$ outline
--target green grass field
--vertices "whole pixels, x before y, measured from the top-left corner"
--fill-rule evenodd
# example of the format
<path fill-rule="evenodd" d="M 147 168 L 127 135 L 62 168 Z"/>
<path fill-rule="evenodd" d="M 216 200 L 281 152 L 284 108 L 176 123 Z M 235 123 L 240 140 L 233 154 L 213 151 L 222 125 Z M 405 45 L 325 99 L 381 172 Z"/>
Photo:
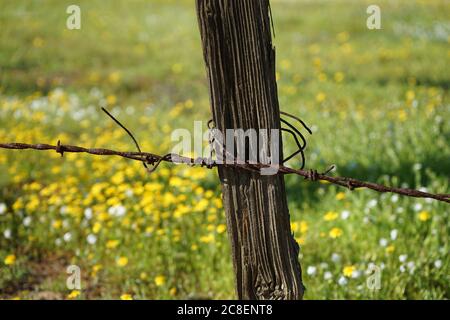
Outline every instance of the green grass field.
<path fill-rule="evenodd" d="M 235 298 L 231 260 L 218 177 L 215 170 L 164 165 L 149 176 L 139 163 L 113 158 L 66 154 L 63 158 L 53 152 L 0 150 L 0 298 L 29 299 L 174 299 L 196 297 Z M 424 188 L 434 193 L 449 193 L 450 161 L 450 108 L 448 92 L 450 81 L 450 7 L 447 1 L 378 1 L 382 16 L 382 30 L 366 29 L 366 8 L 372 1 L 271 1 L 276 33 L 279 96 L 281 109 L 302 117 L 315 131 L 308 140 L 307 167 L 323 170 L 335 163 L 337 174 L 390 185 Z M 195 10 L 194 1 L 143 0 L 123 1 L 81 0 L 82 30 L 66 30 L 66 9 L 73 1 L 12 1 L 0 0 L 0 142 L 57 143 L 135 151 L 127 135 L 99 110 L 105 105 L 134 133 L 145 151 L 163 154 L 172 150 L 170 134 L 175 127 L 193 130 L 193 121 L 210 119 L 208 91 Z M 293 232 L 301 247 L 300 257 L 307 289 L 304 299 L 449 299 L 449 206 L 438 202 L 376 193 L 369 190 L 348 191 L 328 184 L 308 182 L 290 175 L 286 180 Z M 73 264 L 81 267 L 82 291 L 66 288 L 66 267 Z M 368 289 L 366 270 L 374 264 L 381 272 L 381 289 Z M 294 151 L 294 143 L 286 138 L 285 152 Z M 300 162 L 293 160 L 288 165 L 298 167 Z"/>

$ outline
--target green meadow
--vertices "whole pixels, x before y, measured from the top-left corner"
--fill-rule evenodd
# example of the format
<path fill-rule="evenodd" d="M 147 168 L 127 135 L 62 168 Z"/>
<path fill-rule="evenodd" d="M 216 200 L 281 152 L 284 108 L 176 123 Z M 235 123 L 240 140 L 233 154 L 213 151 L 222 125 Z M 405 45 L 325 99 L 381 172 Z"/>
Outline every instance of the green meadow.
<path fill-rule="evenodd" d="M 235 299 L 234 276 L 217 171 L 202 168 L 163 164 L 155 172 L 148 175 L 140 163 L 112 157 L 66 154 L 62 157 L 54 152 L 0 150 L 0 299 L 179 299 L 192 298 Z M 272 0 L 277 56 L 277 77 L 281 109 L 301 117 L 314 131 L 307 139 L 306 167 L 323 171 L 335 164 L 334 175 L 349 176 L 362 180 L 449 194 L 450 160 L 450 109 L 449 98 L 450 70 L 450 6 L 446 0 L 412 1 L 380 1 L 382 29 L 370 31 L 366 26 L 368 1 L 334 1 Z M 81 30 L 66 29 L 67 7 L 74 1 L 48 0 L 0 0 L 0 142 L 55 143 L 135 151 L 132 140 L 99 109 L 104 106 L 131 130 L 145 151 L 165 155 L 174 145 L 170 133 L 179 127 L 193 131 L 195 121 L 202 121 L 205 129 L 210 118 L 209 97 L 194 1 L 154 0 L 110 1 L 78 0 L 81 11 Z M 292 231 L 300 247 L 300 258 L 306 290 L 305 299 L 449 299 L 449 205 L 442 202 L 383 194 L 364 189 L 351 191 L 325 183 L 309 182 L 298 176 L 285 176 Z M 66 287 L 67 266 L 76 264 L 81 270 L 81 290 Z M 295 144 L 289 136 L 284 137 L 285 154 L 295 151 Z M 379 288 L 367 285 L 374 271 L 380 278 Z M 297 158 L 287 164 L 295 169 L 301 165 Z"/>

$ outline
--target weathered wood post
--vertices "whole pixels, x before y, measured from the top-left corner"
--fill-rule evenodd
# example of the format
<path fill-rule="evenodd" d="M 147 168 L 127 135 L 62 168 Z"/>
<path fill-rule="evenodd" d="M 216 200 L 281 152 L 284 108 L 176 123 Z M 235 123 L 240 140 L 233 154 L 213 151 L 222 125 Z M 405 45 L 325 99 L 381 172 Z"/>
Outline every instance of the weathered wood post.
<path fill-rule="evenodd" d="M 269 0 L 195 0 L 209 84 L 212 113 L 215 126 L 223 133 L 228 129 L 280 129 L 280 118 L 275 71 L 275 52 L 272 42 Z M 280 175 L 263 176 L 259 174 L 226 167 L 218 167 L 222 186 L 224 206 L 226 212 L 229 237 L 231 241 L 233 263 L 236 275 L 236 291 L 239 299 L 301 299 L 304 291 L 298 259 L 299 248 L 290 231 L 290 221 L 285 190 L 284 177 Z"/>

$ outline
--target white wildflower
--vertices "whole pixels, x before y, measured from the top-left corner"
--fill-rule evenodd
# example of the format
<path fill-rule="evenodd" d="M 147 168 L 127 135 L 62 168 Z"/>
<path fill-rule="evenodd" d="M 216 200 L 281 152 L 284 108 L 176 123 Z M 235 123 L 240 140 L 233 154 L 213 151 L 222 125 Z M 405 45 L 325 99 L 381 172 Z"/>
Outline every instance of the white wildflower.
<path fill-rule="evenodd" d="M 398 230 L 396 229 L 392 229 L 394 230 L 391 230 L 390 234 L 391 240 L 396 240 L 398 235 Z"/>
<path fill-rule="evenodd" d="M 348 281 L 347 281 L 346 277 L 342 276 L 338 279 L 338 284 L 342 286 L 343 286 L 347 285 Z"/>
<path fill-rule="evenodd" d="M 27 227 L 28 226 L 31 224 L 32 218 L 28 216 L 26 217 L 25 217 L 23 221 L 23 225 Z"/>
<path fill-rule="evenodd" d="M 364 273 L 368 274 L 371 274 L 376 266 L 375 263 L 371 262 L 369 263 L 368 263 L 366 272 Z"/>
<path fill-rule="evenodd" d="M 440 260 L 436 260 L 434 263 L 435 268 L 439 269 L 440 268 L 442 267 L 442 261 Z"/>
<path fill-rule="evenodd" d="M 324 274 L 324 280 L 328 280 L 332 279 L 332 273 L 330 271 L 326 271 Z"/>
<path fill-rule="evenodd" d="M 87 237 L 87 242 L 92 245 L 96 243 L 97 239 L 97 237 L 93 234 L 89 234 Z"/>
<path fill-rule="evenodd" d="M 311 276 L 314 276 L 316 274 L 317 268 L 314 266 L 308 266 L 307 270 L 307 274 Z"/>
<path fill-rule="evenodd" d="M 126 213 L 126 208 L 124 206 L 120 205 L 115 205 L 117 206 L 110 207 L 108 210 L 108 212 L 111 216 L 120 217 L 124 216 Z"/>
<path fill-rule="evenodd" d="M 411 261 L 407 263 L 407 266 L 411 274 L 415 271 L 415 263 L 412 261 Z"/>
<path fill-rule="evenodd" d="M 127 189 L 125 193 L 127 197 L 131 198 L 134 194 L 133 190 L 131 189 Z"/>
<path fill-rule="evenodd" d="M 322 269 L 328 269 L 329 265 L 327 264 L 329 263 L 324 262 L 320 263 L 321 270 Z"/>
<path fill-rule="evenodd" d="M 388 240 L 384 238 L 381 238 L 379 241 L 379 245 L 383 247 L 386 247 L 388 243 Z"/>
<path fill-rule="evenodd" d="M 367 207 L 370 208 L 371 208 L 375 207 L 378 203 L 379 202 L 375 199 L 370 200 L 367 204 Z"/>
<path fill-rule="evenodd" d="M 0 215 L 2 215 L 6 212 L 7 208 L 6 204 L 2 203 L 0 203 Z"/>
<path fill-rule="evenodd" d="M 61 215 L 65 215 L 67 212 L 67 206 L 62 206 L 60 209 L 60 213 Z"/>
<path fill-rule="evenodd" d="M 84 211 L 84 215 L 87 220 L 90 220 L 92 218 L 93 214 L 93 212 L 91 208 L 86 208 Z"/>
<path fill-rule="evenodd" d="M 351 277 L 357 279 L 355 278 L 359 278 L 361 276 L 362 272 L 359 270 L 354 270 L 352 273 Z"/>
<path fill-rule="evenodd" d="M 65 242 L 69 242 L 72 238 L 72 236 L 70 232 L 68 232 L 64 234 L 63 238 Z"/>
<path fill-rule="evenodd" d="M 6 229 L 3 234 L 6 239 L 10 239 L 12 234 L 11 230 L 10 229 Z"/>
<path fill-rule="evenodd" d="M 350 217 L 350 212 L 347 210 L 345 210 L 341 212 L 341 219 L 345 220 L 348 219 L 349 215 Z"/>
<path fill-rule="evenodd" d="M 331 259 L 334 263 L 338 263 L 341 259 L 340 255 L 336 253 L 333 253 L 331 257 Z"/>

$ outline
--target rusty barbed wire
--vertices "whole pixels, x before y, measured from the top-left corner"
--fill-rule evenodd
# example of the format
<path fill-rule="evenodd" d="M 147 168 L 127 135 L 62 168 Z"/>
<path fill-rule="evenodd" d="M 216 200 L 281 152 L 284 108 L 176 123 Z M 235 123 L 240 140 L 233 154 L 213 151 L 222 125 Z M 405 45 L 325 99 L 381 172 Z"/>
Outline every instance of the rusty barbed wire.
<path fill-rule="evenodd" d="M 30 149 L 42 151 L 49 150 L 54 150 L 62 156 L 66 153 L 84 153 L 101 156 L 119 156 L 128 159 L 142 162 L 154 167 L 149 168 L 149 172 L 155 171 L 159 164 L 163 162 L 174 163 L 181 163 L 192 166 L 200 166 L 210 168 L 222 166 L 228 168 L 232 168 L 254 172 L 270 167 L 269 165 L 244 163 L 245 164 L 234 163 L 230 164 L 226 163 L 218 163 L 205 158 L 193 158 L 185 157 L 175 154 L 167 154 L 162 156 L 146 152 L 124 152 L 100 148 L 86 148 L 78 146 L 68 145 L 61 144 L 59 140 L 56 145 L 42 144 L 10 143 L 0 143 L 0 148 L 6 149 L 21 150 Z M 301 176 L 310 181 L 327 181 L 330 183 L 353 190 L 359 188 L 367 188 L 381 193 L 388 192 L 410 197 L 421 198 L 429 198 L 448 203 L 450 203 L 450 194 L 435 194 L 413 189 L 392 187 L 370 182 L 361 181 L 353 178 L 345 177 L 334 177 L 327 174 L 334 168 L 332 167 L 322 174 L 315 170 L 294 169 L 282 165 L 278 167 L 278 174 L 293 174 Z"/>

